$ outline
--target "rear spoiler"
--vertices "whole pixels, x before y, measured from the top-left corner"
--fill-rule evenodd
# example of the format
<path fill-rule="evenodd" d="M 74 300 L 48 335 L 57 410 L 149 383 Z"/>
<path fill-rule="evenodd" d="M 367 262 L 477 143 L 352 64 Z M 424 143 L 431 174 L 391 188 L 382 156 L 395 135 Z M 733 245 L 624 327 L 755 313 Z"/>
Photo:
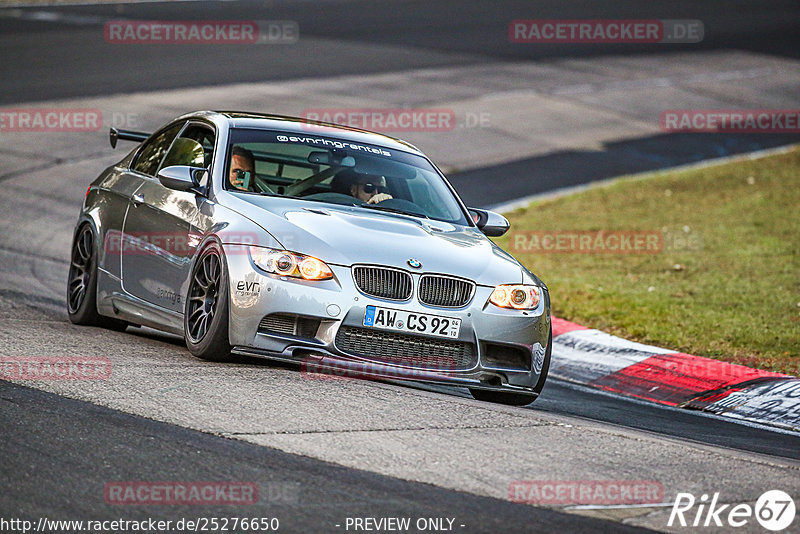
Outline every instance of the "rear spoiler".
<path fill-rule="evenodd" d="M 112 127 L 109 132 L 109 138 L 112 148 L 115 148 L 118 140 L 123 140 L 141 142 L 149 138 L 151 134 L 143 132 L 128 130 L 119 130 Z"/>

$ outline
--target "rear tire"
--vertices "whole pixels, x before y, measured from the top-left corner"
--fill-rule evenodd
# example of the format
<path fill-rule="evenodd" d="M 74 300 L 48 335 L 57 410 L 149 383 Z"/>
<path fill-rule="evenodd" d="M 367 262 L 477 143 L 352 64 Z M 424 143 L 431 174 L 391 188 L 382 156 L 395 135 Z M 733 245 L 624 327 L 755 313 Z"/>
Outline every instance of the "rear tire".
<path fill-rule="evenodd" d="M 129 324 L 124 321 L 100 315 L 97 311 L 96 297 L 97 293 L 97 253 L 96 240 L 93 228 L 89 224 L 85 224 L 78 231 L 73 242 L 67 289 L 67 310 L 70 321 L 76 325 L 97 326 L 123 332 Z"/>
<path fill-rule="evenodd" d="M 187 347 L 194 356 L 205 360 L 219 362 L 234 362 L 237 358 L 231 352 L 231 346 L 229 342 L 229 297 L 227 267 L 221 247 L 213 241 L 201 251 L 192 270 L 189 289 L 186 301 L 184 317 L 184 335 Z"/>
<path fill-rule="evenodd" d="M 534 387 L 532 394 L 495 391 L 470 388 L 470 392 L 474 399 L 482 401 L 515 406 L 526 406 L 536 400 L 543 389 L 548 375 L 552 352 L 552 325 L 549 332 L 549 339 L 539 379 Z"/>

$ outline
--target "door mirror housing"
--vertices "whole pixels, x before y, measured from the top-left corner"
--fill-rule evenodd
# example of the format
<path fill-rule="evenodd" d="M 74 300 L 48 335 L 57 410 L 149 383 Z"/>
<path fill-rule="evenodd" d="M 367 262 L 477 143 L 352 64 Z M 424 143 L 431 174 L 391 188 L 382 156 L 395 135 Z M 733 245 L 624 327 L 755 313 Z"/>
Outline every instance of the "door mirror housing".
<path fill-rule="evenodd" d="M 203 168 L 180 165 L 175 165 L 162 168 L 158 173 L 158 178 L 161 184 L 168 188 L 180 191 L 188 191 L 195 190 L 200 186 L 196 177 L 201 173 L 206 172 Z"/>
<path fill-rule="evenodd" d="M 476 226 L 486 235 L 490 237 L 498 237 L 503 235 L 510 229 L 510 223 L 505 217 L 498 213 L 492 211 L 473 208 L 468 208 L 469 213 Z"/>

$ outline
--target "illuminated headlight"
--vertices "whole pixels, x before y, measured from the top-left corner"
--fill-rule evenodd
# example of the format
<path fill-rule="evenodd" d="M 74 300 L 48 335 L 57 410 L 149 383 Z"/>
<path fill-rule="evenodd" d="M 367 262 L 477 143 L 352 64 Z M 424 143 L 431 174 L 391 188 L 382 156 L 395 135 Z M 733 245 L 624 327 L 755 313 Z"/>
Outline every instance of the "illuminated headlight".
<path fill-rule="evenodd" d="M 530 285 L 497 285 L 489 298 L 491 303 L 499 307 L 526 310 L 534 309 L 538 306 L 541 296 L 541 287 Z"/>
<path fill-rule="evenodd" d="M 326 263 L 316 258 L 283 250 L 278 250 L 260 247 L 250 246 L 249 251 L 252 261 L 261 269 L 267 272 L 279 275 L 300 278 L 307 280 L 325 280 L 333 277 L 333 273 Z"/>

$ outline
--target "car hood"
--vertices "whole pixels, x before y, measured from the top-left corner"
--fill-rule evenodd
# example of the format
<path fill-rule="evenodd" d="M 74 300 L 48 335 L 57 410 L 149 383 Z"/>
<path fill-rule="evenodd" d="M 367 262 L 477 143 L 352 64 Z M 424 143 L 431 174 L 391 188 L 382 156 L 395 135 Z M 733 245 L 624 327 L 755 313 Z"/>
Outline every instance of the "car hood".
<path fill-rule="evenodd" d="M 494 285 L 502 283 L 521 283 L 523 271 L 516 259 L 498 247 L 475 228 L 361 208 L 282 198 L 251 196 L 243 199 L 248 206 L 242 206 L 245 216 L 257 223 L 271 234 L 288 250 L 314 256 L 328 263 L 349 266 L 356 264 L 371 264 L 391 266 L 419 273 L 445 273 L 470 279 L 481 285 Z M 413 259 L 421 263 L 422 267 L 418 269 L 411 268 L 408 261 Z"/>

